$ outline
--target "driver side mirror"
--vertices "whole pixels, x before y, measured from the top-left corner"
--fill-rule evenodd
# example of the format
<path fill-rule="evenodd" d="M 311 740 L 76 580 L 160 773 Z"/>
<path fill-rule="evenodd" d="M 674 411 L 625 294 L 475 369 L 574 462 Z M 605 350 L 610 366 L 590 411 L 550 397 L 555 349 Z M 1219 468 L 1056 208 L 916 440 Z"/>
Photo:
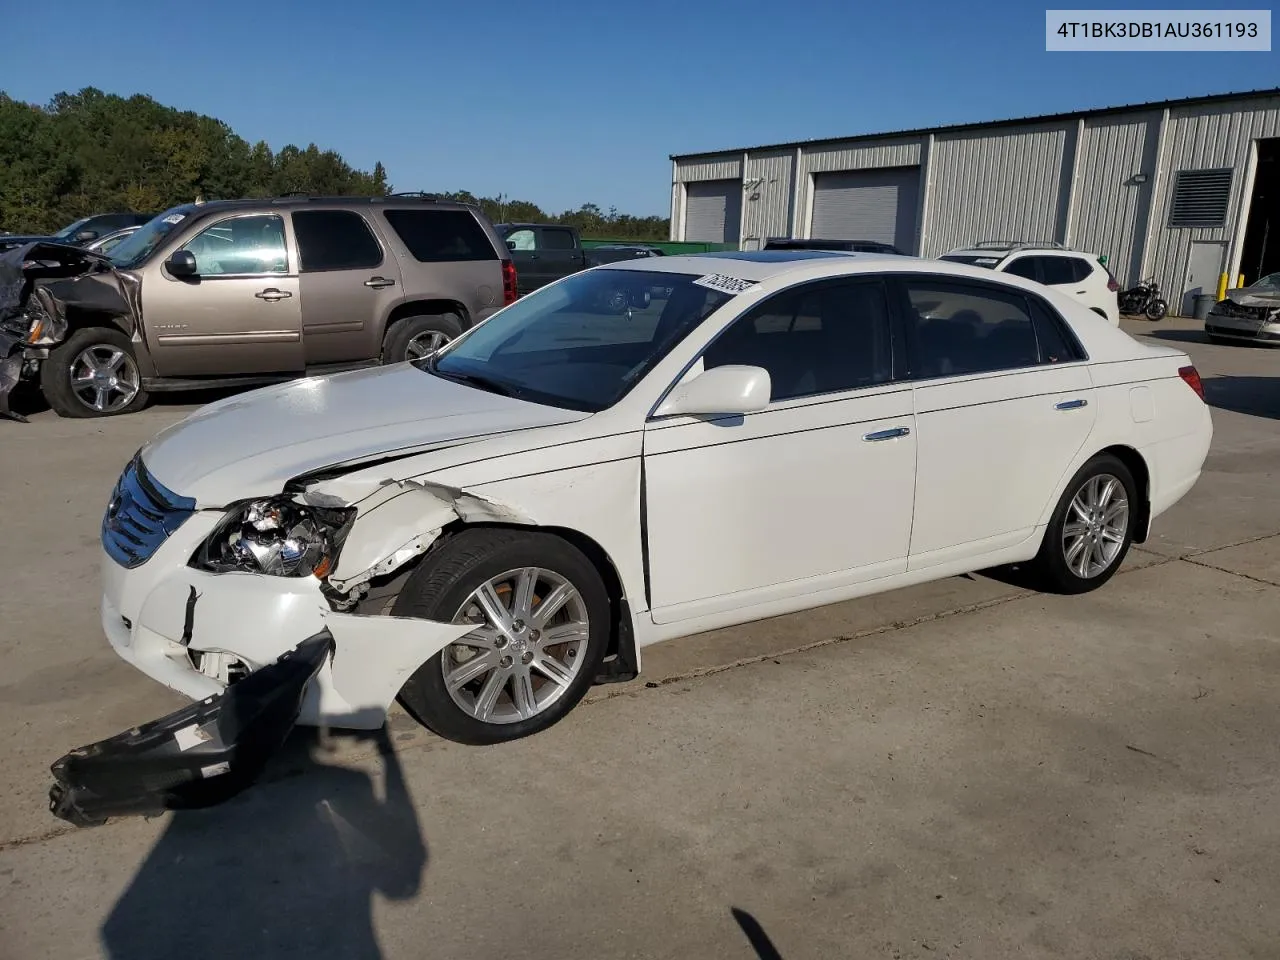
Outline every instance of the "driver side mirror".
<path fill-rule="evenodd" d="M 187 250 L 181 249 L 172 254 L 165 262 L 165 267 L 172 276 L 180 278 L 194 277 L 198 275 L 198 266 L 194 254 Z"/>
<path fill-rule="evenodd" d="M 689 415 L 693 416 L 742 415 L 763 410 L 768 406 L 771 396 L 771 379 L 768 371 L 760 367 L 741 365 L 727 365 L 712 368 L 675 387 L 655 412 L 654 416 Z"/>
<path fill-rule="evenodd" d="M 511 240 L 507 240 L 506 245 L 509 250 L 514 251 L 516 250 L 516 246 L 515 241 Z"/>

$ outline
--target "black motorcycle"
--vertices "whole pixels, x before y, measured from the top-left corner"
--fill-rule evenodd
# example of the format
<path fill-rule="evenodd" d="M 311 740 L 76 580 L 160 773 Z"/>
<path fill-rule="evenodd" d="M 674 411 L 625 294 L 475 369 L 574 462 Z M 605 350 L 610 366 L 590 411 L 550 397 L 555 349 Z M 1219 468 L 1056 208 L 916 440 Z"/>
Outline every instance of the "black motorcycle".
<path fill-rule="evenodd" d="M 1143 316 L 1152 321 L 1159 321 L 1167 315 L 1168 303 L 1162 297 L 1157 283 L 1153 277 L 1139 282 L 1135 287 L 1118 293 L 1118 309 L 1123 314 Z"/>

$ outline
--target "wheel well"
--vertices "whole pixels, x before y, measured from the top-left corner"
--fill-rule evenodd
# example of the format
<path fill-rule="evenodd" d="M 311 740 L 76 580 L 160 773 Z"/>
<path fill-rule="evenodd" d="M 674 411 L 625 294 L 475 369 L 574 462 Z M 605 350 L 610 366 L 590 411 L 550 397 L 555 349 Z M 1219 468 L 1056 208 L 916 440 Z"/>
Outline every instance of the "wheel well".
<path fill-rule="evenodd" d="M 131 321 L 127 317 L 117 314 L 99 310 L 91 310 L 75 307 L 68 307 L 66 311 L 67 333 L 68 337 L 77 330 L 97 328 L 114 329 L 131 337 L 133 332 Z"/>
<path fill-rule="evenodd" d="M 433 299 L 429 300 L 414 300 L 397 305 L 388 316 L 386 324 L 386 330 L 390 329 L 395 323 L 408 317 L 415 316 L 449 313 L 457 314 L 461 320 L 463 329 L 467 329 L 471 324 L 469 314 L 464 305 L 457 301 L 445 299 Z"/>
<path fill-rule="evenodd" d="M 1115 445 L 1099 451 L 1099 455 L 1106 454 L 1112 455 L 1123 462 L 1130 471 L 1139 487 L 1140 500 L 1134 539 L 1135 543 L 1146 542 L 1150 518 L 1150 472 L 1144 457 L 1134 448 L 1122 445 Z"/>

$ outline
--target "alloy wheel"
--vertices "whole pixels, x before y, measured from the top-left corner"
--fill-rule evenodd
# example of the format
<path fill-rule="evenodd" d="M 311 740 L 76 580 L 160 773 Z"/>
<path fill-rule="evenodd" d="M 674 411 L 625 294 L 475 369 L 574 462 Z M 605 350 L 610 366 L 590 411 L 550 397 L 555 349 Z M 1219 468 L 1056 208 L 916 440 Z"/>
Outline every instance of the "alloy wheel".
<path fill-rule="evenodd" d="M 528 720 L 550 708 L 567 691 L 581 671 L 591 628 L 584 599 L 572 583 L 550 570 L 528 567 L 505 572 L 487 581 L 471 593 L 455 615 L 453 623 L 475 623 L 477 628 L 447 647 L 440 661 L 445 685 L 454 703 L 470 716 L 485 723 L 504 724 Z"/>
<path fill-rule="evenodd" d="M 434 353 L 448 343 L 451 339 L 449 335 L 438 331 L 426 331 L 410 339 L 406 345 L 405 359 L 410 361 L 422 359 Z"/>
<path fill-rule="evenodd" d="M 110 344 L 97 344 L 86 348 L 76 355 L 69 368 L 69 374 L 72 391 L 81 403 L 98 413 L 114 413 L 127 407 L 136 397 L 140 389 L 140 375 L 135 361 L 125 350 Z"/>
<path fill-rule="evenodd" d="M 1124 547 L 1128 530 L 1130 507 L 1124 484 L 1114 475 L 1098 474 L 1086 480 L 1071 500 L 1062 534 L 1062 547 L 1067 567 L 1076 576 L 1086 580 L 1096 577 L 1110 568 Z"/>

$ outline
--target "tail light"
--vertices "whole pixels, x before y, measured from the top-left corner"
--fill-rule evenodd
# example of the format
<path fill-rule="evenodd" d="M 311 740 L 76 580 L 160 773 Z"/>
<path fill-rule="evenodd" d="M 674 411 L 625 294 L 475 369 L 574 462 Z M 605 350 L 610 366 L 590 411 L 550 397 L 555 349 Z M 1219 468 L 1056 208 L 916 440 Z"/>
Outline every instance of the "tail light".
<path fill-rule="evenodd" d="M 504 306 L 510 305 L 518 299 L 517 286 L 517 273 L 513 262 L 508 259 L 502 261 L 503 301 Z"/>
<path fill-rule="evenodd" d="M 1202 401 L 1205 401 L 1205 395 L 1201 379 L 1195 366 L 1191 365 L 1180 368 L 1178 372 L 1180 376 L 1189 387 L 1199 396 Z"/>
<path fill-rule="evenodd" d="M 1114 276 L 1109 274 L 1108 286 L 1108 290 L 1112 292 L 1118 292 L 1120 288 L 1118 283 Z"/>

